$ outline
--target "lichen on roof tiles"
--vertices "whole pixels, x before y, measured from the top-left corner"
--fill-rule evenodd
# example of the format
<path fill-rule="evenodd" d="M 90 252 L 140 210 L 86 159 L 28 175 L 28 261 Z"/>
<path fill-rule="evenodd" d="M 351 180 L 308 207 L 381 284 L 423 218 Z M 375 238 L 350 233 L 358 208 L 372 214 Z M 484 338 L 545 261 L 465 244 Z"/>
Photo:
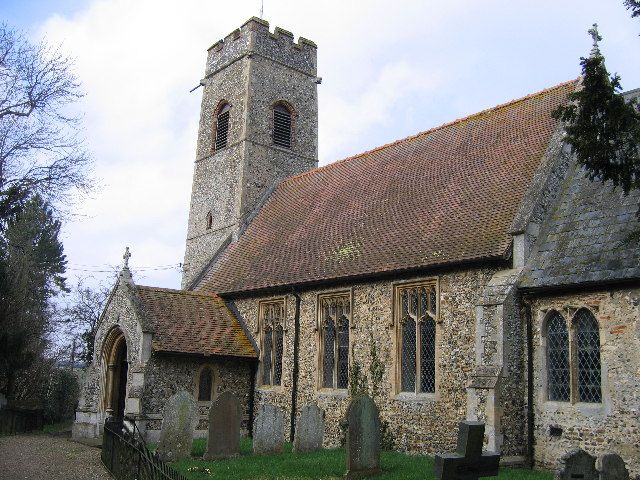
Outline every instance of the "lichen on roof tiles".
<path fill-rule="evenodd" d="M 228 356 L 255 358 L 257 353 L 239 321 L 218 295 L 205 293 L 144 286 L 136 286 L 136 291 L 143 309 L 143 313 L 154 329 L 152 347 L 156 351 L 190 354 Z"/>
<path fill-rule="evenodd" d="M 576 86 L 576 80 L 484 111 L 341 161 L 288 178 L 281 183 L 241 237 L 227 249 L 213 268 L 204 276 L 197 289 L 207 292 L 234 293 L 451 264 L 504 258 L 511 243 L 510 227 L 522 199 L 544 155 L 557 124 L 550 114 Z"/>

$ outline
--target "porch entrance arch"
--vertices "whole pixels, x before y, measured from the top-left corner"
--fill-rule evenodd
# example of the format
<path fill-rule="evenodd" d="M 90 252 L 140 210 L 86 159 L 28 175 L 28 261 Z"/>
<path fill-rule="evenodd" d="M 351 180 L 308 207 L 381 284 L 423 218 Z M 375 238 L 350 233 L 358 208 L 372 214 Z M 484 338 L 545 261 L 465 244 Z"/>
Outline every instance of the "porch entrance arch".
<path fill-rule="evenodd" d="M 104 344 L 102 355 L 104 363 L 106 366 L 106 379 L 103 400 L 104 409 L 108 416 L 124 417 L 128 369 L 127 354 L 127 346 L 124 334 L 119 327 L 115 327 L 109 334 Z"/>

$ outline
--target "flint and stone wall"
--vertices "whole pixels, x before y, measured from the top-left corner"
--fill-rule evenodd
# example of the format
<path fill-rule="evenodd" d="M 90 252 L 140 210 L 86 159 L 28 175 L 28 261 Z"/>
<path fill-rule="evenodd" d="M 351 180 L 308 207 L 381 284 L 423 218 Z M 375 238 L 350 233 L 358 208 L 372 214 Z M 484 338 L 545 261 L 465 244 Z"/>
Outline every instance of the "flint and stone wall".
<path fill-rule="evenodd" d="M 387 421 L 399 450 L 428 453 L 446 451 L 455 448 L 458 422 L 466 418 L 467 400 L 467 386 L 475 361 L 475 308 L 481 297 L 485 286 L 496 270 L 489 267 L 439 275 L 440 315 L 436 336 L 436 394 L 398 394 L 395 387 L 396 343 L 392 301 L 394 284 L 432 278 L 428 277 L 413 277 L 400 280 L 389 280 L 325 289 L 308 290 L 301 293 L 298 409 L 309 403 L 316 403 L 326 412 L 325 446 L 339 446 L 343 434 L 340 427 L 349 399 L 346 391 L 318 389 L 318 357 L 319 339 L 316 327 L 317 319 L 316 306 L 318 294 L 352 290 L 352 326 L 350 330 L 351 364 L 358 362 L 369 377 L 372 338 L 375 343 L 379 358 L 385 366 L 382 382 L 378 387 L 380 393 L 374 398 L 380 409 L 381 421 Z M 281 387 L 262 387 L 258 384 L 256 391 L 256 408 L 263 403 L 271 403 L 285 408 L 287 424 L 290 419 L 294 328 L 295 298 L 287 294 L 282 383 Z M 281 297 L 269 296 L 238 299 L 233 301 L 255 337 L 259 338 L 258 325 L 259 301 Z"/>
<path fill-rule="evenodd" d="M 100 437 L 106 415 L 104 403 L 106 384 L 106 367 L 103 355 L 105 341 L 116 326 L 124 333 L 127 349 L 128 373 L 126 392 L 125 414 L 137 418 L 139 428 L 146 433 L 147 440 L 155 442 L 159 440 L 164 405 L 168 398 L 181 389 L 188 391 L 197 399 L 199 375 L 203 365 L 210 365 L 214 372 L 214 396 L 225 391 L 230 391 L 239 399 L 243 413 L 242 435 L 248 435 L 249 413 L 249 398 L 253 379 L 250 362 L 240 359 L 221 359 L 213 357 L 170 355 L 151 351 L 152 334 L 141 319 L 133 300 L 132 285 L 121 279 L 115 288 L 97 330 L 92 364 L 87 369 L 73 428 L 73 436 L 77 439 L 92 439 Z M 196 432 L 197 437 L 207 436 L 208 414 L 211 402 L 198 402 L 200 419 Z"/>
<path fill-rule="evenodd" d="M 240 402 L 242 415 L 241 434 L 245 437 L 248 433 L 250 384 L 253 380 L 249 363 L 244 361 L 235 359 L 225 360 L 198 358 L 191 358 L 154 354 L 147 364 L 145 371 L 145 386 L 142 399 L 143 411 L 143 417 L 146 421 L 146 430 L 147 440 L 154 442 L 159 441 L 164 406 L 168 398 L 180 390 L 185 390 L 193 395 L 197 400 L 198 394 L 198 381 L 201 368 L 206 365 L 211 366 L 214 372 L 213 391 L 213 401 L 217 395 L 229 390 Z M 198 402 L 200 419 L 195 432 L 195 437 L 206 437 L 208 429 L 208 416 L 211 402 Z"/>
<path fill-rule="evenodd" d="M 538 467 L 555 468 L 560 457 L 572 448 L 579 447 L 596 456 L 609 451 L 617 453 L 624 459 L 632 475 L 640 475 L 640 287 L 615 290 L 537 298 L 532 301 L 534 359 L 535 404 L 535 460 Z M 602 383 L 602 403 L 576 403 L 551 401 L 547 400 L 546 371 L 546 342 L 543 335 L 544 321 L 550 311 L 557 310 L 568 323 L 577 310 L 584 307 L 588 308 L 599 322 Z"/>
<path fill-rule="evenodd" d="M 127 346 L 128 376 L 128 386 L 139 379 L 137 374 L 144 368 L 144 347 L 145 337 L 142 326 L 138 320 L 135 307 L 131 299 L 131 285 L 121 278 L 116 285 L 96 331 L 93 360 L 86 372 L 84 383 L 81 388 L 79 404 L 76 413 L 76 418 L 73 428 L 73 438 L 96 438 L 102 434 L 102 426 L 106 415 L 104 401 L 107 369 L 106 360 L 103 355 L 105 341 L 116 326 L 123 332 Z M 136 403 L 134 389 L 127 388 L 127 397 L 133 396 L 133 403 Z M 131 401 L 127 401 L 127 407 L 124 411 L 131 410 Z"/>

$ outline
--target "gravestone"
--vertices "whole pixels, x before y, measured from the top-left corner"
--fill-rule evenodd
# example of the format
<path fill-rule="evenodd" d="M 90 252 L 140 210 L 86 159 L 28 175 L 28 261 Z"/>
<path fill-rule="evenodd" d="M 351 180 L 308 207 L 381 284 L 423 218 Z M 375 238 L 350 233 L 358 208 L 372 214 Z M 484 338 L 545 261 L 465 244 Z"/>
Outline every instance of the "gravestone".
<path fill-rule="evenodd" d="M 578 448 L 566 453 L 560 460 L 559 468 L 556 472 L 556 480 L 598 480 L 598 473 L 595 467 L 595 458 L 583 450 Z"/>
<path fill-rule="evenodd" d="M 324 431 L 324 413 L 317 405 L 313 404 L 303 407 L 297 419 L 293 448 L 294 452 L 311 452 L 322 448 Z"/>
<path fill-rule="evenodd" d="M 198 413 L 197 404 L 194 398 L 187 392 L 183 390 L 178 392 L 169 398 L 166 403 L 164 409 L 159 443 L 156 451 L 160 459 L 165 462 L 171 462 L 190 457 L 194 431 L 198 422 Z"/>
<path fill-rule="evenodd" d="M 629 474 L 624 461 L 618 454 L 608 453 L 598 457 L 596 461 L 596 469 L 599 473 L 599 480 L 629 480 Z"/>
<path fill-rule="evenodd" d="M 480 477 L 498 476 L 500 455 L 492 452 L 482 452 L 484 441 L 484 423 L 472 421 L 462 421 L 459 425 L 456 453 L 435 454 L 434 472 L 437 480 L 476 480 Z"/>
<path fill-rule="evenodd" d="M 239 401 L 232 393 L 227 391 L 219 395 L 216 400 L 212 403 L 209 411 L 208 426 L 208 440 L 207 449 L 204 456 L 204 460 L 208 460 L 232 457 L 239 455 L 240 449 L 240 439 L 241 411 Z"/>
<path fill-rule="evenodd" d="M 284 437 L 284 413 L 281 409 L 273 405 L 262 405 L 259 409 L 254 423 L 253 436 L 253 450 L 255 454 L 264 454 L 281 453 L 283 449 Z"/>
<path fill-rule="evenodd" d="M 352 399 L 347 411 L 346 419 L 347 423 L 346 455 L 347 469 L 346 478 L 351 479 L 375 475 L 380 473 L 380 422 L 378 409 L 373 400 L 368 395 L 359 395 Z"/>

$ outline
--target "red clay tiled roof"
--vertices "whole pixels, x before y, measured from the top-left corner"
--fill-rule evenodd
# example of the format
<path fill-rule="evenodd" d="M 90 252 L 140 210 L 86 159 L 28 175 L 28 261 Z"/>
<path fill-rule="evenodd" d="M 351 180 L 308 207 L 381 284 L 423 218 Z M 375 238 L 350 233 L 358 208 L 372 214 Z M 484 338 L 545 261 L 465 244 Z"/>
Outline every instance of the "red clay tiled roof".
<path fill-rule="evenodd" d="M 142 304 L 143 312 L 154 328 L 152 346 L 155 351 L 208 355 L 230 356 L 255 358 L 257 356 L 253 346 L 239 322 L 220 297 L 214 294 L 207 294 L 143 286 L 135 286 L 138 296 Z"/>
<path fill-rule="evenodd" d="M 196 289 L 209 292 L 234 293 L 359 276 L 364 277 L 381 273 L 504 257 L 511 244 L 510 227 L 521 201 L 544 154 L 556 125 L 551 113 L 577 85 L 575 80 L 352 157 L 290 178 L 281 183 L 238 241 L 230 245 L 212 270 L 207 273 Z"/>

